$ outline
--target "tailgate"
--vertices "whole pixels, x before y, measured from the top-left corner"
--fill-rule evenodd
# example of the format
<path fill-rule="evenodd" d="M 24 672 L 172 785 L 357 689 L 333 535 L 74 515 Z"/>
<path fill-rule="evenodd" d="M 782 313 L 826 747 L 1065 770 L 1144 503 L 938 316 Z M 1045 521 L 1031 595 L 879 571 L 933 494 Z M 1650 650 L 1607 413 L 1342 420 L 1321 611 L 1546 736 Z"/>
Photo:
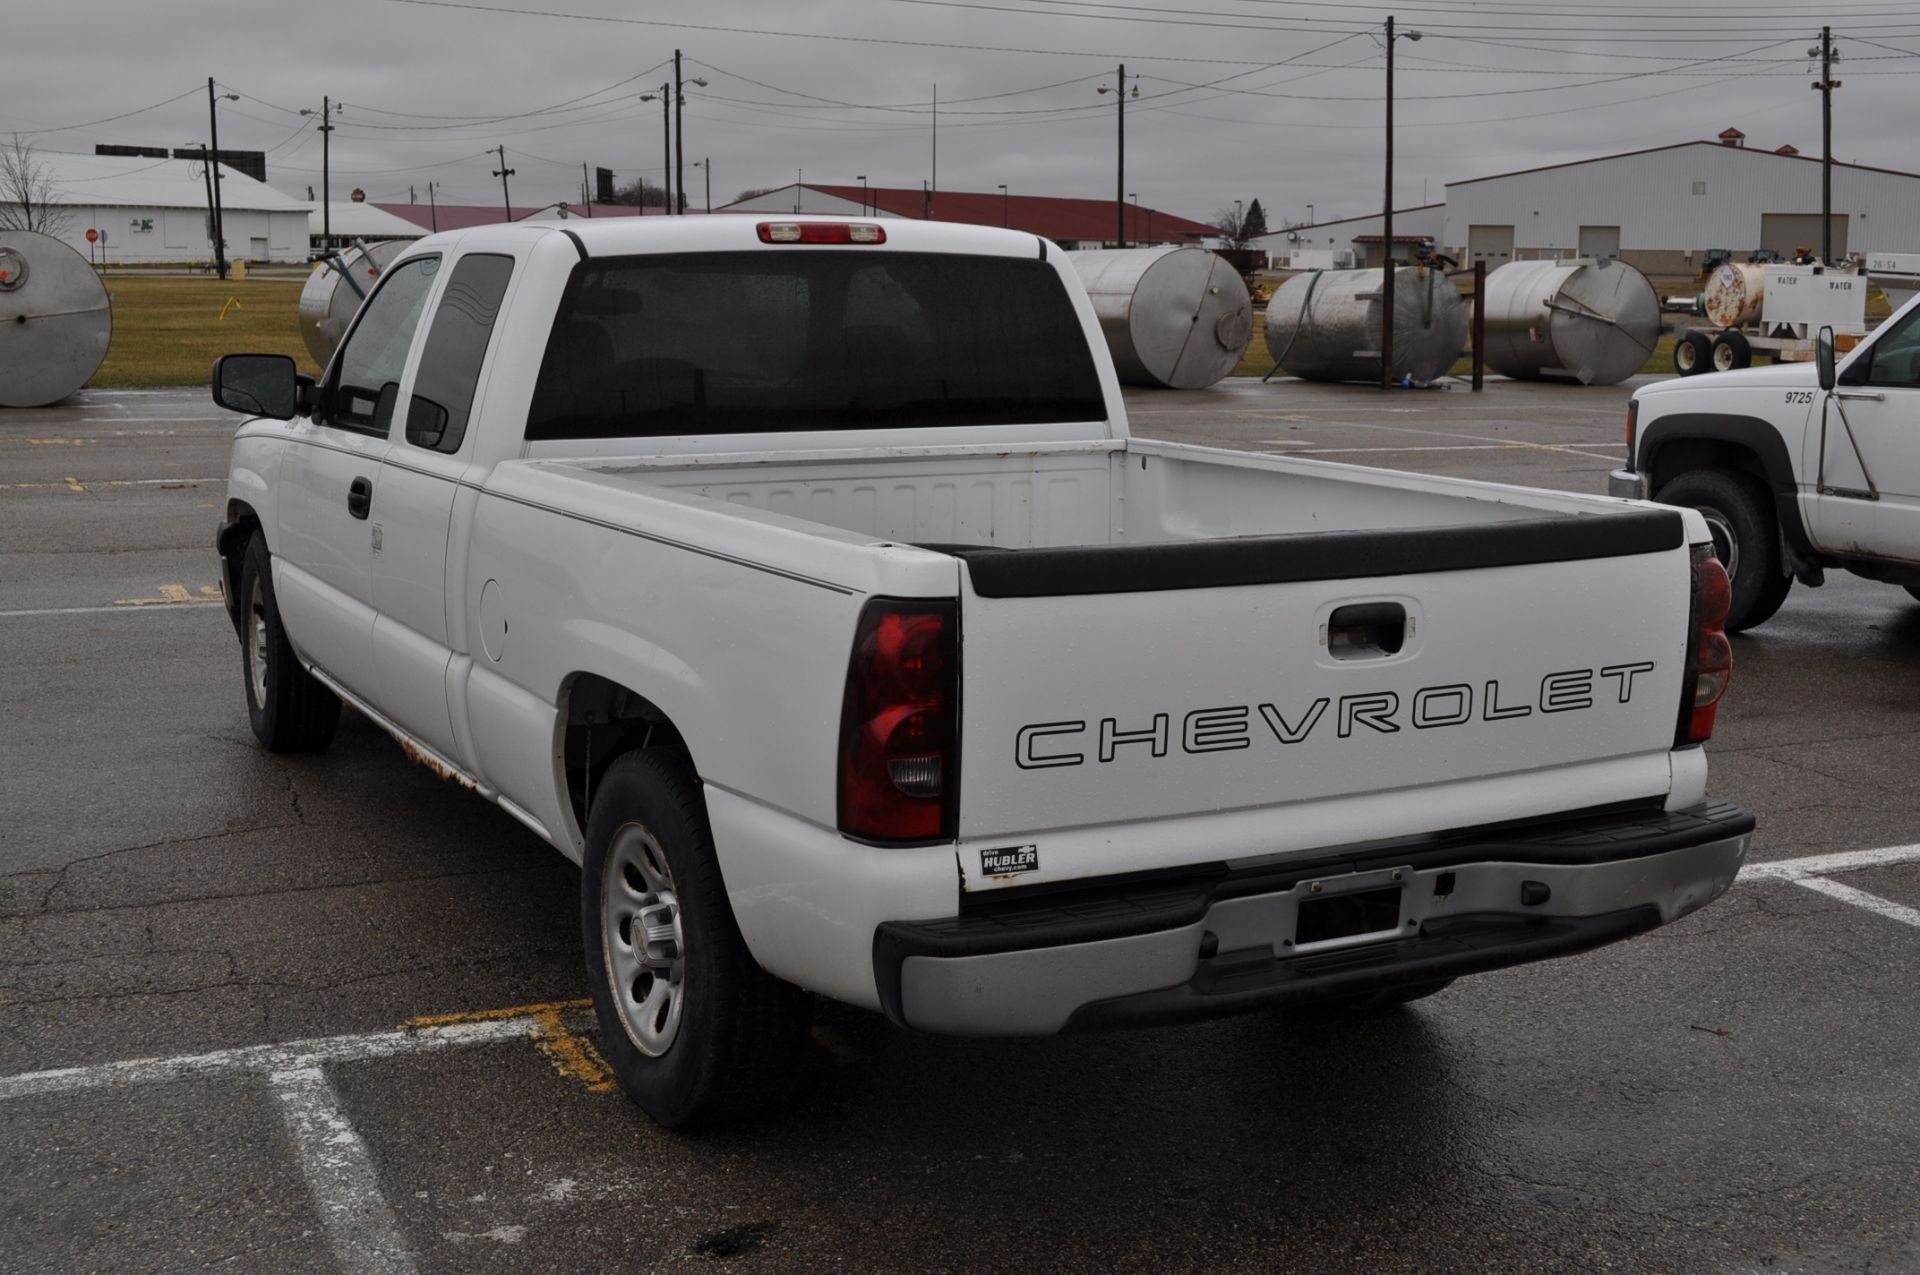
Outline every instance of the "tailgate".
<path fill-rule="evenodd" d="M 1361 532 L 1066 550 L 959 551 L 969 567 L 962 591 L 963 700 L 960 829 L 963 840 L 1028 838 L 1056 830 L 1273 807 L 1507 777 L 1535 787 L 1542 810 L 1557 811 L 1554 770 L 1636 755 L 1648 764 L 1611 767 L 1609 802 L 1665 793 L 1688 639 L 1691 567 L 1679 513 L 1625 508 L 1621 512 L 1414 531 Z M 1221 858 L 1218 846 L 1168 845 L 1166 865 Z M 1049 877 L 1097 874 L 1098 863 L 1047 864 Z M 1381 835 L 1362 820 L 1339 843 Z"/>

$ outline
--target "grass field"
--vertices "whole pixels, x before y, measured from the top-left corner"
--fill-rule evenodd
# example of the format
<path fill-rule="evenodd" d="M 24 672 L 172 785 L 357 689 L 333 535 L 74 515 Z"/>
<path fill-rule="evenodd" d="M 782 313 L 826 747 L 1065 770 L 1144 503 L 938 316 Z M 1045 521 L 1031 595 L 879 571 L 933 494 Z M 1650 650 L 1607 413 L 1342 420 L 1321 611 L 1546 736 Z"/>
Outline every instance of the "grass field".
<path fill-rule="evenodd" d="M 114 274 L 105 279 L 113 307 L 113 334 L 108 357 L 90 384 L 102 387 L 206 385 L 214 358 L 230 352 L 284 353 L 295 357 L 302 371 L 317 375 L 298 332 L 297 306 L 302 280 L 238 280 L 168 276 L 144 277 Z"/>

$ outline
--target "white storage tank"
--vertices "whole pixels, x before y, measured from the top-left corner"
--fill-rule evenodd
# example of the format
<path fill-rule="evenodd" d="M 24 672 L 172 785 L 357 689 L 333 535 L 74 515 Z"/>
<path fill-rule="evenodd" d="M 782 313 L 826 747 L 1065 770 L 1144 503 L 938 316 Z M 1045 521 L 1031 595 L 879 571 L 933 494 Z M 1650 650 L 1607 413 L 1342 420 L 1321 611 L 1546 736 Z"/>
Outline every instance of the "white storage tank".
<path fill-rule="evenodd" d="M 1761 314 L 1765 296 L 1766 269 L 1763 265 L 1727 262 L 1717 267 L 1708 278 L 1702 294 L 1703 312 L 1713 325 L 1722 329 L 1740 327 L 1758 320 Z"/>
<path fill-rule="evenodd" d="M 59 402 L 85 386 L 105 359 L 111 340 L 112 317 L 109 295 L 87 258 L 58 239 L 32 231 L 0 230 L 0 407 L 39 407 Z"/>
<path fill-rule="evenodd" d="M 299 328 L 306 347 L 316 364 L 325 369 L 363 299 L 377 283 L 380 273 L 413 241 L 391 240 L 351 247 L 337 255 L 338 267 L 332 258 L 315 266 L 302 290 L 298 305 Z"/>
<path fill-rule="evenodd" d="M 1245 351 L 1252 324 L 1252 301 L 1240 274 L 1226 260 L 1207 250 L 1186 246 L 1070 252 L 1069 257 L 1088 291 L 1122 383 L 1159 388 L 1196 389 L 1208 387 L 1232 372 Z"/>
<path fill-rule="evenodd" d="M 1269 352 L 1287 374 L 1315 381 L 1379 381 L 1383 269 L 1307 273 L 1287 280 L 1268 303 L 1265 331 Z M 1470 312 L 1453 283 L 1434 269 L 1402 265 L 1395 276 L 1392 380 L 1425 385 L 1447 373 L 1466 347 Z"/>
<path fill-rule="evenodd" d="M 1615 259 L 1602 257 L 1567 261 L 1516 261 L 1501 266 L 1486 275 L 1485 364 L 1490 370 L 1515 379 L 1568 378 L 1584 384 L 1613 385 L 1642 370 L 1660 335 L 1659 297 L 1642 272 Z"/>

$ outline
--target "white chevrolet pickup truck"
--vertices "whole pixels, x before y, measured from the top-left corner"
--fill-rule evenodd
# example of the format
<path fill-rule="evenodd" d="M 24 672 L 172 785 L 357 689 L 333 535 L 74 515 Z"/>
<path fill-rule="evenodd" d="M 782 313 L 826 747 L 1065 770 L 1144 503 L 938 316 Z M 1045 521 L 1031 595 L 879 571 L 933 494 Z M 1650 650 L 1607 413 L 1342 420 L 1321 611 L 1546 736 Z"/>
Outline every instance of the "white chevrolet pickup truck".
<path fill-rule="evenodd" d="M 1814 360 L 1658 382 L 1637 390 L 1629 406 L 1627 466 L 1610 475 L 1609 492 L 1694 508 L 1705 517 L 1733 587 L 1727 629 L 1737 632 L 1761 624 L 1779 610 L 1795 580 L 1817 588 L 1831 567 L 1901 587 L 1920 599 L 1920 303 L 1913 299 L 1837 362 L 1831 330 L 1818 335 Z"/>
<path fill-rule="evenodd" d="M 1730 674 L 1725 578 L 1697 512 L 1133 439 L 1096 317 L 1064 253 L 1030 234 L 929 223 L 720 217 L 485 227 L 427 237 L 388 267 L 317 385 L 279 356 L 228 355 L 214 369 L 215 400 L 252 416 L 236 433 L 219 554 L 254 733 L 271 750 L 324 748 L 346 703 L 580 864 L 586 970 L 609 1062 L 632 1098 L 671 1127 L 733 1115 L 776 1099 L 795 1075 L 815 992 L 935 1033 L 1039 1034 L 1316 1003 L 1380 1006 L 1431 993 L 1457 976 L 1588 949 L 1674 921 L 1725 892 L 1744 860 L 1752 817 L 1706 795 L 1705 741 Z"/>

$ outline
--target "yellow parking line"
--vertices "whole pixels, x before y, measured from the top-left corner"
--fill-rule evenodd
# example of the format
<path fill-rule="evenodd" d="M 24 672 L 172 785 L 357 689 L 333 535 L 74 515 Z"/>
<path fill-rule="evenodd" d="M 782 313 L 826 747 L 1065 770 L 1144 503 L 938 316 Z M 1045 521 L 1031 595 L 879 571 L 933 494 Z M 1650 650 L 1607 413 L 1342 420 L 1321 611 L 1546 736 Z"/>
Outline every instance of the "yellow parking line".
<path fill-rule="evenodd" d="M 86 494 L 87 488 L 83 485 L 79 483 L 76 477 L 69 475 L 64 478 L 65 483 L 69 491 L 81 494 Z"/>
<path fill-rule="evenodd" d="M 569 1029 L 565 1019 L 590 1008 L 590 1001 L 583 999 L 530 1004 L 489 1010 L 467 1011 L 417 1017 L 402 1023 L 402 1029 L 413 1030 L 526 1017 L 533 1022 L 529 1034 L 535 1046 L 559 1074 L 580 1083 L 591 1092 L 609 1092 L 617 1086 L 610 1068 L 591 1041 Z"/>
<path fill-rule="evenodd" d="M 177 605 L 201 605 L 221 601 L 219 586 L 211 585 L 200 586 L 197 595 L 191 593 L 186 586 L 175 583 L 159 585 L 159 597 L 146 597 L 115 600 L 114 606 L 135 607 Z"/>

